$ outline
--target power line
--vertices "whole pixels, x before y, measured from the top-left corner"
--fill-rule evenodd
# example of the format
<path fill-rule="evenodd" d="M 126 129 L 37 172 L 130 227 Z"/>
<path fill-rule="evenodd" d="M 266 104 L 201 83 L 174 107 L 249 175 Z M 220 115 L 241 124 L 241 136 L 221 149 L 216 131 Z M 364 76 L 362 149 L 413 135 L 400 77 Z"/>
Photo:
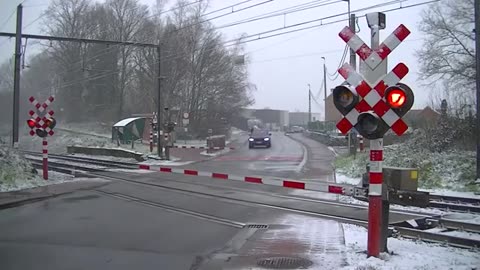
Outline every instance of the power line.
<path fill-rule="evenodd" d="M 184 28 L 176 29 L 176 31 L 199 24 L 227 15 L 254 7 L 260 5 L 273 1 L 274 0 L 269 0 L 260 3 L 237 10 L 231 13 L 222 14 L 222 15 L 202 21 L 196 23 L 191 25 L 186 26 L 182 27 Z M 112 47 L 101 50 L 98 54 L 98 51 L 97 54 L 90 57 L 88 59 L 82 60 L 83 61 L 87 61 L 105 54 L 109 52 L 107 50 L 112 49 L 113 45 Z M 253 0 L 248 0 L 213 11 L 207 14 L 210 14 L 236 6 L 252 1 Z M 195 3 L 199 2 L 201 1 L 195 1 L 197 2 L 192 2 L 169 10 L 164 12 L 166 12 L 171 11 L 177 9 L 182 8 Z M 311 3 L 316 2 L 320 2 L 324 3 L 333 0 L 323 0 L 319 1 L 315 1 L 309 2 Z M 73 65 L 80 63 L 81 61 L 78 61 L 78 62 L 70 64 Z M 65 73 L 69 71 L 74 70 L 75 69 L 70 69 L 65 72 Z M 156 15 L 154 15 L 146 17 L 147 18 L 155 16 Z M 308 8 L 308 9 L 316 7 L 318 7 L 318 5 L 313 7 Z M 244 21 L 246 22 L 241 22 L 243 23 L 247 23 L 250 21 Z M 122 44 L 117 44 L 117 45 L 114 46 L 120 46 Z M 240 22 L 239 22 L 234 25 L 236 25 L 240 24 Z M 335 2 L 341 2 L 341 0 L 339 0 Z M 265 19 L 270 17 L 265 17 L 267 18 L 262 18 Z M 294 7 L 290 7 L 289 9 L 290 9 Z M 201 16 L 205 16 L 206 14 L 205 14 Z M 331 3 L 326 3 L 329 4 Z M 324 5 L 326 4 L 321 4 Z M 302 5 L 297 5 L 300 6 Z M 304 10 L 306 9 L 301 9 Z M 277 12 L 279 11 L 274 11 Z M 228 26 L 223 26 L 226 27 Z"/>
<path fill-rule="evenodd" d="M 4 20 L 0 27 L 0 29 L 4 28 L 9 21 L 16 12 L 17 8 L 15 7 L 12 11 L 10 15 L 5 19 L 7 20 Z"/>
<path fill-rule="evenodd" d="M 257 61 L 253 61 L 249 63 L 259 63 L 270 62 L 280 60 L 286 60 L 295 58 L 299 58 L 317 55 L 322 55 L 343 51 L 341 50 L 330 50 L 328 51 L 321 52 L 315 53 L 311 53 L 305 54 L 295 55 L 284 57 L 279 58 L 263 59 Z"/>
<path fill-rule="evenodd" d="M 408 6 L 404 6 L 397 8 L 382 11 L 384 12 L 384 13 L 408 8 L 431 3 L 439 1 L 440 0 L 431 0 L 433 1 L 429 1 L 421 3 L 413 4 Z M 117 73 L 117 71 L 115 71 L 104 75 L 98 77 L 93 78 L 96 79 L 108 76 Z M 328 23 L 328 24 L 332 23 L 336 23 L 336 22 L 348 20 L 349 19 L 344 19 L 337 21 Z M 163 59 L 163 61 L 172 60 L 176 59 L 174 58 L 167 59 Z M 257 39 L 253 39 L 255 40 L 245 41 L 244 43 L 259 40 Z M 291 31 L 284 33 L 279 33 L 282 34 L 287 34 L 293 32 Z M 323 25 L 318 25 L 314 27 L 319 27 L 327 24 L 321 24 Z M 300 31 L 306 29 L 304 28 L 300 29 L 295 30 Z M 237 44 L 230 44 L 232 45 L 227 45 L 227 47 L 230 46 L 235 45 Z M 178 54 L 176 55 L 169 55 L 172 56 L 177 56 L 178 58 Z M 368 8 L 364 8 L 363 10 L 368 10 Z M 357 16 L 359 17 L 363 17 L 366 15 L 361 15 L 363 16 Z M 280 34 L 276 34 L 275 36 L 279 35 Z M 224 44 L 228 43 L 230 42 L 226 42 Z M 88 80 L 92 80 L 94 79 L 90 79 Z M 69 86 L 71 85 L 66 85 Z M 62 88 L 64 87 L 59 87 Z"/>
<path fill-rule="evenodd" d="M 334 74 L 332 75 L 327 72 L 328 76 L 329 75 L 329 79 L 333 81 L 337 79 L 339 75 L 338 70 L 343 64 L 346 58 L 348 50 L 348 45 L 345 45 L 345 47 L 344 52 L 337 68 L 336 69 Z M 336 76 L 333 79 L 330 76 Z"/>
<path fill-rule="evenodd" d="M 243 1 L 239 3 L 234 4 L 229 6 L 218 9 L 207 13 L 203 14 L 203 16 L 208 16 L 208 15 L 212 14 L 225 10 L 232 8 L 232 9 L 236 6 L 246 3 L 253 1 L 254 0 L 246 0 L 244 1 Z"/>
<path fill-rule="evenodd" d="M 382 11 L 382 12 L 386 13 L 403 9 L 405 9 L 422 5 L 438 2 L 440 0 L 432 0 L 424 2 L 413 4 L 412 5 L 397 7 L 399 8 L 394 8 Z M 88 81 L 104 77 L 117 73 L 119 71 L 115 71 L 107 74 L 101 75 L 100 77 L 96 77 L 91 79 L 86 80 Z M 314 26 L 317 27 L 323 26 L 325 25 L 339 22 L 349 20 L 347 19 L 342 19 L 340 20 L 323 24 Z M 163 59 L 163 61 L 174 60 L 180 56 L 183 56 L 178 54 L 168 55 L 170 56 L 178 56 L 175 58 L 171 58 Z M 277 34 L 273 36 L 277 36 L 283 34 L 288 34 L 292 32 L 293 31 L 288 31 L 288 32 Z M 251 40 L 243 42 L 244 43 L 255 41 L 260 39 L 253 39 L 255 40 Z M 294 31 L 301 31 L 307 29 L 305 28 L 301 28 Z M 58 88 L 61 88 L 71 86 L 69 83 L 68 85 L 60 87 Z M 231 45 L 226 45 L 226 47 L 235 45 L 237 44 L 229 44 Z M 231 41 L 230 41 L 222 43 L 222 44 L 231 43 Z M 364 17 L 367 15 L 363 14 L 365 15 L 357 16 L 360 17 Z M 370 8 L 364 8 L 361 10 L 367 10 Z M 376 6 L 371 8 L 374 8 L 378 5 L 374 5 Z M 217 48 L 214 48 L 210 50 L 213 50 Z M 307 27 L 310 28 L 312 27 Z M 348 47 L 347 50 L 348 52 Z"/>
<path fill-rule="evenodd" d="M 70 64 L 73 66 L 82 62 L 85 61 L 85 62 L 103 55 L 107 54 L 109 50 L 111 50 L 115 47 L 123 45 L 127 45 L 125 44 L 120 43 L 101 50 L 96 54 L 86 59 L 72 63 Z M 197 1 L 196 1 L 185 4 L 178 7 L 173 8 L 169 10 L 158 13 L 151 16 L 147 16 L 146 18 L 151 18 L 149 17 L 157 16 L 164 13 L 178 9 L 183 8 L 190 5 L 201 2 L 201 0 Z M 249 1 L 244 1 L 240 3 L 230 6 L 228 7 L 236 6 L 253 0 L 247 0 Z M 65 71 L 58 75 L 61 75 L 73 70 L 76 68 L 72 68 Z M 269 0 L 261 3 L 260 4 L 262 4 L 266 3 L 269 2 L 274 0 Z M 205 20 L 198 23 L 197 24 L 203 23 L 209 20 Z M 250 7 L 252 7 L 251 6 L 244 8 L 240 10 L 244 10 Z M 254 6 L 258 6 L 259 4 L 255 4 Z M 223 8 L 216 10 L 217 11 L 222 9 Z M 190 27 L 194 25 L 189 25 L 189 27 Z M 214 19 L 216 18 L 211 18 Z M 149 39 L 145 40 L 146 41 Z"/>
<path fill-rule="evenodd" d="M 307 7 L 300 8 L 294 9 L 292 8 L 297 7 L 297 6 L 295 6 L 281 10 L 279 10 L 260 15 L 255 16 L 235 22 L 223 25 L 217 27 L 215 28 L 220 29 L 234 26 L 242 24 L 270 18 L 288 15 L 289 14 L 307 10 L 315 8 L 332 4 L 340 2 L 343 0 L 339 0 L 332 2 L 329 3 L 324 0 L 319 2 L 321 2 L 322 3 L 318 3 L 315 5 L 311 5 Z M 298 5 L 298 6 L 302 6 L 306 4 L 301 4 L 303 5 Z M 312 1 L 314 2 L 318 2 L 319 1 Z M 333 0 L 329 0 L 327 1 L 331 1 Z"/>

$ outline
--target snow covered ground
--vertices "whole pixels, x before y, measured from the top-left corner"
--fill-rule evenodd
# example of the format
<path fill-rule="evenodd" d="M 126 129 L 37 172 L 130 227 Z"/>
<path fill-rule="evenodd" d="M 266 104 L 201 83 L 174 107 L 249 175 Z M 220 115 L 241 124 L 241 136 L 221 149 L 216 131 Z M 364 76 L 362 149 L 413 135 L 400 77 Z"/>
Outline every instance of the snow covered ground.
<path fill-rule="evenodd" d="M 143 162 L 140 163 L 142 164 L 155 166 L 182 166 L 190 164 L 194 162 L 195 161 L 180 161 L 180 159 L 173 157 L 171 157 L 171 160 L 167 160 L 149 159 Z"/>
<path fill-rule="evenodd" d="M 361 179 L 360 178 L 356 178 L 350 177 L 340 173 L 335 173 L 335 175 L 336 183 L 354 185 L 358 185 L 361 181 Z"/>
<path fill-rule="evenodd" d="M 400 269 L 413 270 L 411 269 L 431 270 L 453 269 L 456 270 L 477 269 L 480 265 L 480 253 L 476 250 L 468 250 L 450 247 L 445 247 L 441 245 L 403 239 L 388 239 L 388 245 L 389 251 L 394 253 L 392 254 L 381 253 L 381 258 L 370 257 L 367 260 L 365 252 L 367 248 L 367 231 L 365 228 L 349 224 L 343 224 L 345 239 L 345 252 L 346 253 L 348 266 L 341 269 L 361 270 Z"/>
<path fill-rule="evenodd" d="M 204 151 L 200 153 L 201 155 L 215 157 L 230 152 L 230 149 L 229 148 L 225 148 L 225 149 L 218 151 L 214 151 L 213 153 L 209 153 L 206 151 Z"/>
<path fill-rule="evenodd" d="M 388 166 L 410 168 L 419 168 L 419 176 L 418 183 L 420 188 L 439 190 L 466 191 L 480 191 L 480 184 L 475 185 L 475 152 L 471 151 L 447 150 L 441 152 L 431 152 L 412 143 L 406 143 L 386 146 L 384 150 L 384 166 Z M 338 156 L 335 163 L 337 172 L 341 173 L 349 177 L 358 178 L 365 172 L 369 157 L 369 153 L 358 153 L 356 157 Z"/>
<path fill-rule="evenodd" d="M 67 182 L 81 181 L 90 180 L 90 178 L 75 178 L 71 175 L 61 173 L 52 171 L 49 171 L 49 175 L 48 180 L 44 180 L 41 171 L 39 171 L 39 174 L 32 178 L 28 179 L 22 178 L 18 178 L 14 181 L 7 184 L 0 183 L 0 192 L 5 192 L 21 190 L 37 187 L 51 185 L 59 184 Z M 102 181 L 97 179 L 94 181 Z"/>

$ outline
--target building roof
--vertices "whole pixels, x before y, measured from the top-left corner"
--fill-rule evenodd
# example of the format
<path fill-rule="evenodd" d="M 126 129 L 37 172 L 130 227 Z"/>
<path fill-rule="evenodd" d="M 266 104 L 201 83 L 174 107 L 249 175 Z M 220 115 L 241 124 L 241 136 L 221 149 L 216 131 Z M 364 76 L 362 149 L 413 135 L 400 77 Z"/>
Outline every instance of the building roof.
<path fill-rule="evenodd" d="M 127 118 L 122 120 L 118 122 L 113 125 L 115 127 L 124 127 L 131 123 L 132 122 L 139 119 L 143 118 L 145 117 L 136 117 L 132 118 Z"/>

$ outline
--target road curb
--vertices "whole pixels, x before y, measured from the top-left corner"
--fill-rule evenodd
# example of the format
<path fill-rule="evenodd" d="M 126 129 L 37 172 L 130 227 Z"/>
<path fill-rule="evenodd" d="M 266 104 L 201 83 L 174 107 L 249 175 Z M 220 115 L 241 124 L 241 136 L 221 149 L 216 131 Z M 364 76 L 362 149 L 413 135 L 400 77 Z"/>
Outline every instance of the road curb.
<path fill-rule="evenodd" d="M 17 207 L 23 205 L 37 202 L 67 194 L 70 194 L 76 191 L 83 190 L 88 190 L 104 186 L 110 183 L 110 181 L 101 182 L 97 182 L 89 181 L 89 183 L 81 182 L 83 180 L 78 180 L 74 182 L 67 182 L 56 184 L 44 186 L 36 187 L 28 189 L 8 192 L 2 192 L 1 197 L 12 196 L 16 198 L 7 199 L 0 199 L 0 210 Z M 34 193 L 39 190 L 41 191 L 37 194 Z M 55 188 L 60 188 L 60 190 L 56 190 Z M 80 188 L 75 186 L 80 185 Z M 86 184 L 88 186 L 81 186 Z M 21 194 L 23 193 L 29 193 L 27 194 Z"/>
<path fill-rule="evenodd" d="M 298 143 L 302 146 L 303 152 L 303 158 L 299 165 L 297 165 L 301 168 L 296 171 L 298 172 L 303 171 L 305 166 L 308 161 L 308 155 L 310 151 L 304 143 L 299 140 L 298 140 L 291 136 L 285 136 L 287 137 L 294 141 Z"/>

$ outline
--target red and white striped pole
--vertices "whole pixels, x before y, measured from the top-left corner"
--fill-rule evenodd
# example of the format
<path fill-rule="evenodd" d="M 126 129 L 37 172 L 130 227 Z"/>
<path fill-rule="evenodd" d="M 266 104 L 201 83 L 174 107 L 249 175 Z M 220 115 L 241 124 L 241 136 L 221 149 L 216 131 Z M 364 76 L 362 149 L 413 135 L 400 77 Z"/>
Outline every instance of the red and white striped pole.
<path fill-rule="evenodd" d="M 371 256 L 378 257 L 380 252 L 382 212 L 382 192 L 383 174 L 382 170 L 383 154 L 383 138 L 370 140 L 370 157 L 369 180 L 369 196 L 368 219 L 368 234 L 367 253 L 369 257 Z"/>
<path fill-rule="evenodd" d="M 42 144 L 43 160 L 43 176 L 44 180 L 48 180 L 48 147 L 47 138 L 45 137 L 44 136 Z"/>
<path fill-rule="evenodd" d="M 154 118 L 150 119 L 150 152 L 153 152 L 153 130 L 154 128 L 153 123 L 153 119 Z"/>

